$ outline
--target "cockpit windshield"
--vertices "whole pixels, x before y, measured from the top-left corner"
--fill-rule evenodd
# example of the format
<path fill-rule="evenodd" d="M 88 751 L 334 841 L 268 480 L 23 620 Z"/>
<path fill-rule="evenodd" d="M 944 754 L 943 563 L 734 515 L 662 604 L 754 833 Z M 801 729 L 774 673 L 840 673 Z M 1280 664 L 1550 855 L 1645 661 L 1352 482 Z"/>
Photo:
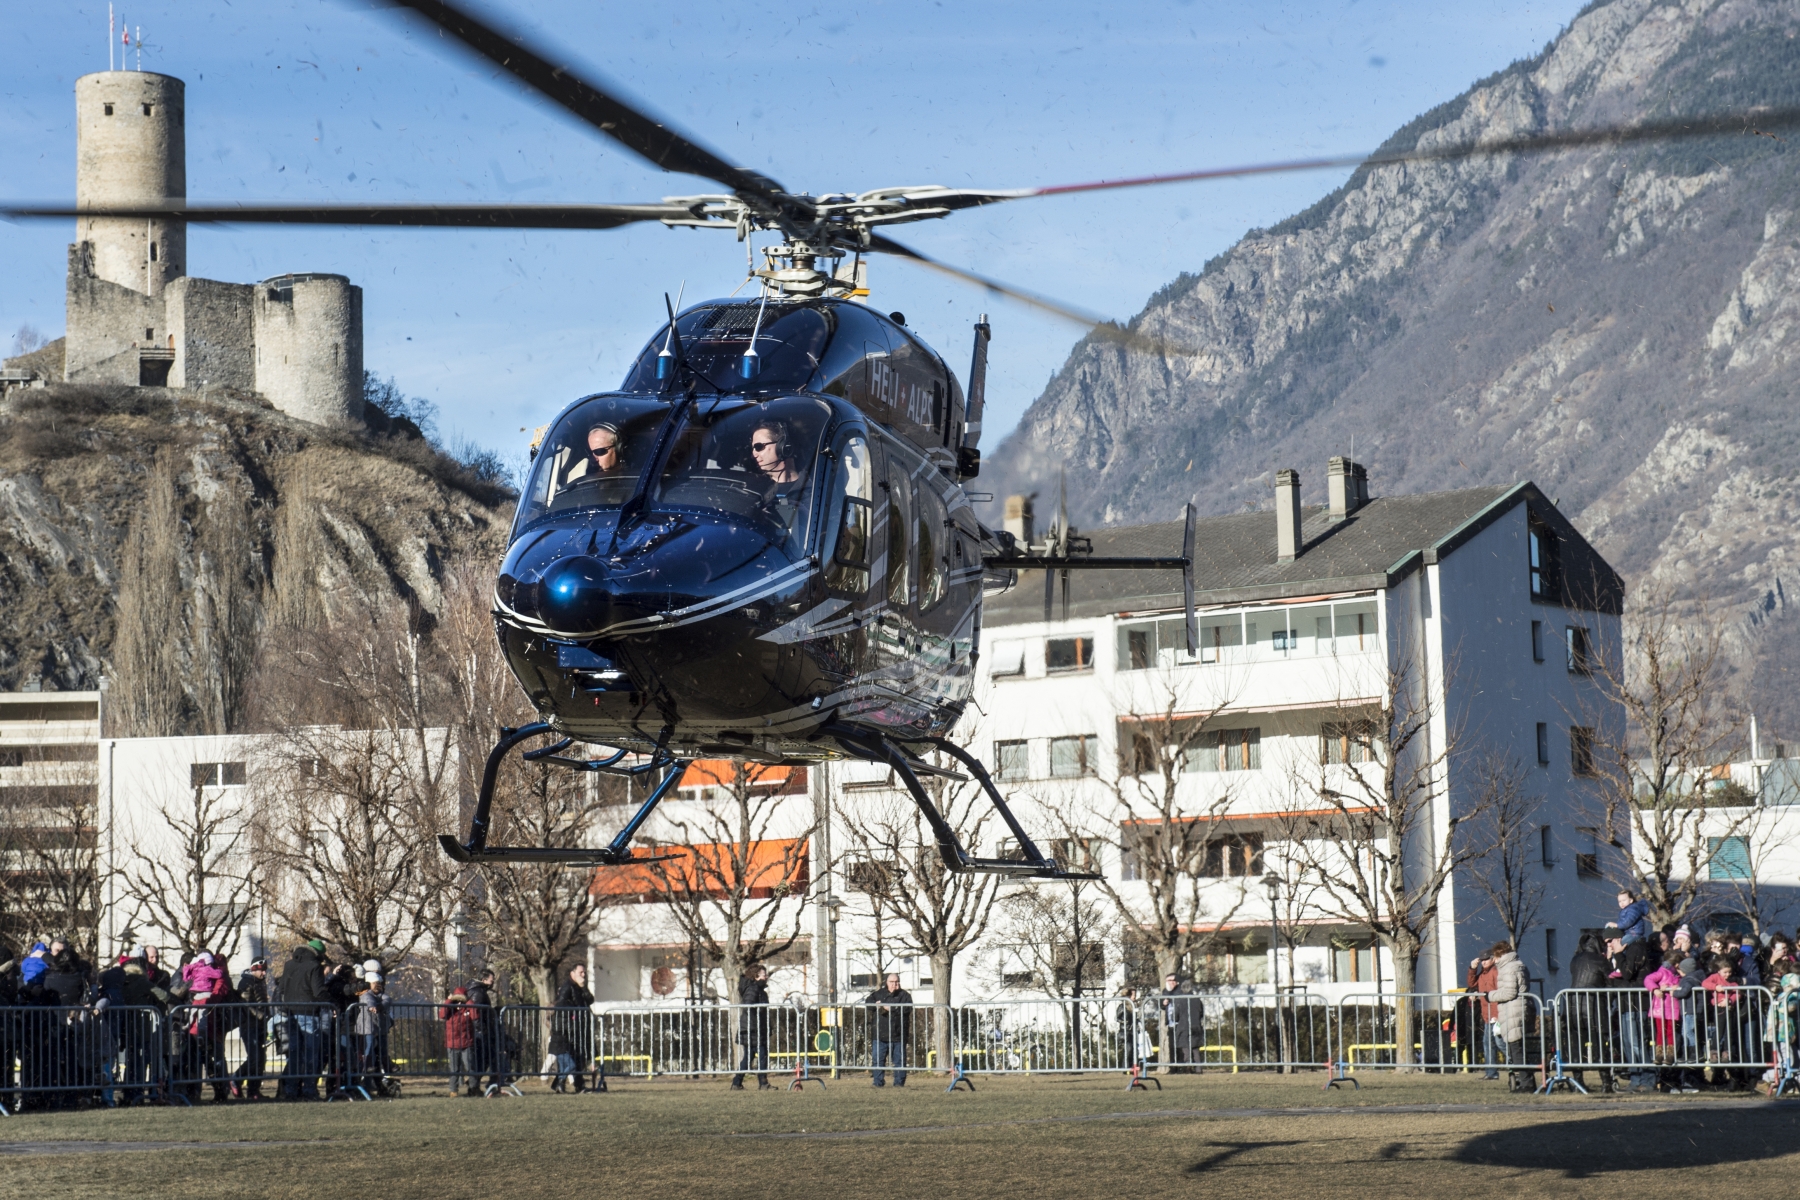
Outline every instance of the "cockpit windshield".
<path fill-rule="evenodd" d="M 699 390 L 729 392 L 753 389 L 801 390 L 807 388 L 829 343 L 834 319 L 830 311 L 793 303 L 752 300 L 697 306 L 676 319 L 686 361 L 696 374 Z M 656 392 L 665 385 L 657 362 L 665 349 L 673 350 L 665 328 L 644 349 L 621 389 L 628 392 Z M 744 358 L 755 332 L 754 374 L 743 374 Z"/>
<path fill-rule="evenodd" d="M 657 436 L 671 405 L 658 399 L 604 395 L 589 399 L 570 410 L 547 436 L 535 459 L 531 480 L 521 501 L 515 533 L 547 514 L 571 510 L 616 509 L 632 496 L 638 480 L 655 449 Z"/>
<path fill-rule="evenodd" d="M 832 410 L 823 401 L 796 397 L 757 403 L 740 403 L 715 413 L 711 404 L 695 403 L 677 437 L 651 503 L 656 510 L 683 509 L 726 513 L 749 520 L 797 555 L 806 553 L 812 518 L 814 485 L 823 434 Z"/>

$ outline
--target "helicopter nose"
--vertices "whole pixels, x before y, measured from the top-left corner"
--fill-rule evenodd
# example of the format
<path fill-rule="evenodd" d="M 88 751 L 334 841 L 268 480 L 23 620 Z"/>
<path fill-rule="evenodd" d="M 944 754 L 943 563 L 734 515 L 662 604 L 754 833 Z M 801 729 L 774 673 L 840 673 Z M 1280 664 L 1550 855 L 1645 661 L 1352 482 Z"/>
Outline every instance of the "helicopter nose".
<path fill-rule="evenodd" d="M 590 634 L 608 623 L 613 605 L 605 569 L 599 561 L 586 555 L 578 555 L 557 561 L 544 573 L 539 587 L 538 616 L 552 631 L 574 635 Z"/>

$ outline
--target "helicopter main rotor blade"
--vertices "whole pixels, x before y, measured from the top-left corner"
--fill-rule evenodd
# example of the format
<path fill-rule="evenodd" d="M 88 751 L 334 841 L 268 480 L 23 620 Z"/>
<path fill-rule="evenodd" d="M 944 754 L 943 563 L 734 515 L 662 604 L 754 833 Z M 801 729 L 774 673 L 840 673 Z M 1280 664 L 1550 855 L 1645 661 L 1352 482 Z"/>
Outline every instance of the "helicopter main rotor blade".
<path fill-rule="evenodd" d="M 870 236 L 869 250 L 909 260 L 930 269 L 1085 327 L 1094 335 L 1132 349 L 1160 355 L 1193 356 L 1203 351 L 1139 333 L 1108 319 L 970 271 L 943 263 L 879 233 Z"/>
<path fill-rule="evenodd" d="M 693 210 L 680 204 L 372 205 L 192 205 L 178 202 L 160 205 L 86 206 L 47 204 L 0 207 L 0 217 L 25 219 L 82 217 L 180 220 L 192 223 L 232 223 L 428 227 L 602 230 L 638 223 L 692 218 Z"/>
<path fill-rule="evenodd" d="M 515 38 L 508 37 L 464 9 L 441 0 L 387 0 L 391 4 L 410 9 L 531 88 L 659 168 L 709 178 L 746 199 L 758 199 L 778 212 L 811 215 L 811 206 L 762 174 L 732 165 L 666 121 L 657 119 Z"/>
<path fill-rule="evenodd" d="M 1780 140 L 1771 130 L 1800 128 L 1800 108 L 1785 108 L 1655 121 L 1629 126 L 1611 126 L 1451 144 L 1429 148 L 1366 154 L 1346 154 L 1024 189 L 972 189 L 940 188 L 892 189 L 910 201 L 956 210 L 1022 199 L 1100 191 L 1318 170 L 1452 161 L 1514 153 L 1529 154 L 1602 145 L 1626 145 L 1654 141 L 1677 141 L 1736 134 Z"/>

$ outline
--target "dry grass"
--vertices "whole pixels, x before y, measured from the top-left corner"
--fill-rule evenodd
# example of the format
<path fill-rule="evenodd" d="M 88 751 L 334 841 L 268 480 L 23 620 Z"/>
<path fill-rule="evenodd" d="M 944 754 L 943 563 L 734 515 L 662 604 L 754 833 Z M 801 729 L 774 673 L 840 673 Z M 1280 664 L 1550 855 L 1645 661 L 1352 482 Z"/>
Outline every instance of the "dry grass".
<path fill-rule="evenodd" d="M 230 1106 L 24 1116 L 0 1124 L 0 1144 L 59 1139 L 106 1141 L 270 1141 L 271 1145 L 0 1157 L 0 1194 L 41 1197 L 167 1194 L 177 1180 L 183 1200 L 328 1193 L 384 1197 L 564 1196 L 599 1184 L 611 1193 L 659 1197 L 930 1197 L 937 1200 L 1007 1196 L 1319 1196 L 1324 1189 L 1356 1195 L 1458 1198 L 1498 1193 L 1633 1197 L 1700 1193 L 1725 1169 L 1734 1193 L 1781 1195 L 1799 1160 L 1800 1107 L 1753 1098 L 1672 1100 L 1526 1099 L 1474 1080 L 1369 1076 L 1361 1093 L 1321 1092 L 1319 1076 L 1174 1077 L 1163 1092 L 1126 1094 L 1119 1077 L 981 1080 L 979 1093 L 946 1095 L 941 1080 L 917 1075 L 903 1092 L 845 1078 L 823 1090 L 730 1093 L 721 1082 L 626 1083 L 603 1096 L 530 1096 L 502 1101 L 453 1100 L 425 1089 L 396 1103 Z"/>

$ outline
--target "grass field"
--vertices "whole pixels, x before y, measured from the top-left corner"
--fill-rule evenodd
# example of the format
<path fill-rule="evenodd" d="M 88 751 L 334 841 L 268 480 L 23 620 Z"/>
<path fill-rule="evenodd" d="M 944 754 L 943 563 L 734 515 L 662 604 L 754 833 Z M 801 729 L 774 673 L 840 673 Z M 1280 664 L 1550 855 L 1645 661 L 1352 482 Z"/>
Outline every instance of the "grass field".
<path fill-rule="evenodd" d="M 1161 1092 L 1126 1093 L 1120 1076 L 977 1080 L 978 1093 L 947 1095 L 936 1076 L 915 1075 L 903 1091 L 848 1079 L 804 1091 L 728 1092 L 722 1082 L 618 1083 L 605 1095 L 463 1100 L 421 1087 L 397 1102 L 319 1105 L 231 1105 L 22 1115 L 0 1122 L 0 1195 L 209 1198 L 347 1196 L 378 1198 L 566 1196 L 589 1190 L 667 1200 L 689 1197 L 881 1197 L 885 1198 L 1245 1196 L 1325 1198 L 1328 1193 L 1422 1198 L 1549 1194 L 1596 1197 L 1699 1194 L 1724 1185 L 1733 1194 L 1792 1195 L 1800 1157 L 1800 1104 L 1752 1097 L 1511 1098 L 1501 1084 L 1460 1077 L 1401 1077 L 1364 1073 L 1362 1092 L 1321 1092 L 1321 1076 L 1175 1076 Z"/>

